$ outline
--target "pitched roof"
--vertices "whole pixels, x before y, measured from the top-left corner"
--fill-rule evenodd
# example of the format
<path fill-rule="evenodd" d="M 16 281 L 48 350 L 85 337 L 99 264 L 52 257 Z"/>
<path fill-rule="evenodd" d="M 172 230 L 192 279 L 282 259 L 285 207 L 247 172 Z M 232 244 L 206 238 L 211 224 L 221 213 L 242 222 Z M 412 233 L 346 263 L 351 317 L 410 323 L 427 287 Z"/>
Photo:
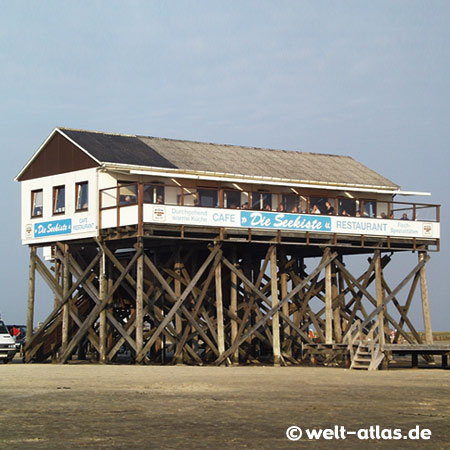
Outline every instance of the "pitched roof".
<path fill-rule="evenodd" d="M 313 183 L 393 189 L 400 188 L 396 184 L 348 156 L 343 156 L 240 146 L 198 142 L 144 136 L 115 134 L 62 128 L 56 129 L 70 139 L 96 160 L 102 163 L 169 169 L 235 176 L 280 179 Z"/>

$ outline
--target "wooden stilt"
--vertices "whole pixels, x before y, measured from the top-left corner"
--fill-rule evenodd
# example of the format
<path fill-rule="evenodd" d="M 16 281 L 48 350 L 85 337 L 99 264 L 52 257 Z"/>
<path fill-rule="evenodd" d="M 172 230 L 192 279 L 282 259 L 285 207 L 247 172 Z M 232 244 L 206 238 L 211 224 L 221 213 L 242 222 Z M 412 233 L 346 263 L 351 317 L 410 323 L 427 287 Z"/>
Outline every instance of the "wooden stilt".
<path fill-rule="evenodd" d="M 288 275 L 286 266 L 287 264 L 287 260 L 285 251 L 280 251 L 280 294 L 282 299 L 287 295 L 288 291 L 288 281 L 289 275 Z M 289 339 L 291 335 L 291 330 L 289 325 L 285 323 L 284 326 L 284 336 L 286 340 L 285 344 L 283 344 L 283 349 L 287 355 L 292 356 L 292 350 L 291 343 Z M 283 305 L 282 311 L 285 316 L 290 316 L 290 307 L 289 302 Z"/>
<path fill-rule="evenodd" d="M 430 310 L 429 304 L 428 287 L 427 281 L 425 263 L 421 268 L 419 273 L 420 275 L 420 281 L 421 293 L 423 316 L 424 322 L 425 340 L 426 344 L 432 344 L 433 340 Z M 425 261 L 426 257 L 426 252 L 419 252 L 419 262 L 421 263 Z"/>
<path fill-rule="evenodd" d="M 220 262 L 216 265 L 215 274 L 216 301 L 217 330 L 217 338 L 219 355 L 223 354 L 225 350 L 224 324 L 223 311 L 222 285 L 222 267 Z"/>
<path fill-rule="evenodd" d="M 181 295 L 181 283 L 178 277 L 181 277 L 181 273 L 183 265 L 181 261 L 179 248 L 176 253 L 176 257 L 174 269 L 177 276 L 174 282 L 174 290 L 177 300 Z M 178 311 L 175 316 L 175 327 L 178 338 L 177 339 L 178 345 L 183 331 L 182 320 Z M 183 352 L 177 352 L 177 356 L 174 361 L 175 364 L 183 364 Z"/>
<path fill-rule="evenodd" d="M 103 309 L 100 313 L 99 336 L 99 346 L 100 344 L 99 361 L 101 363 L 105 363 L 107 358 L 107 322 L 106 309 Z M 103 251 L 99 263 L 99 297 L 100 301 L 104 300 L 106 296 L 108 285 L 108 280 L 106 274 L 106 256 Z"/>
<path fill-rule="evenodd" d="M 69 304 L 70 300 L 63 305 L 62 333 L 62 352 L 64 353 L 67 348 L 69 337 L 69 310 L 70 306 Z M 63 287 L 63 295 L 65 296 L 68 292 L 70 288 L 70 281 L 71 277 L 69 264 L 69 257 L 70 259 L 69 250 L 69 245 L 65 243 L 64 248 Z"/>
<path fill-rule="evenodd" d="M 36 247 L 30 245 L 30 254 L 29 271 L 28 294 L 27 322 L 26 341 L 27 343 L 31 341 L 31 338 L 33 334 L 34 318 L 35 291 L 36 253 Z"/>
<path fill-rule="evenodd" d="M 334 334 L 336 343 L 342 343 L 342 335 L 341 312 L 341 306 L 340 302 L 335 301 L 338 296 L 337 273 L 336 266 L 332 263 L 331 283 L 332 297 L 332 301 L 334 305 L 333 313 L 334 321 Z"/>
<path fill-rule="evenodd" d="M 237 319 L 238 315 L 238 293 L 237 276 L 235 272 L 231 272 L 230 275 L 231 286 L 230 301 L 230 313 L 234 315 Z M 232 346 L 236 340 L 238 331 L 238 324 L 237 320 L 233 319 L 231 321 L 231 340 Z M 236 246 L 234 246 L 232 250 L 232 263 L 236 268 L 238 266 L 237 261 L 237 255 Z M 231 356 L 233 364 L 237 364 L 239 361 L 239 352 L 237 349 Z"/>
<path fill-rule="evenodd" d="M 55 258 L 54 266 L 55 274 L 55 278 L 58 284 L 60 284 L 61 278 L 61 264 L 60 260 L 56 259 Z M 59 299 L 57 295 L 55 295 L 54 298 L 54 308 L 56 308 L 59 304 Z"/>
<path fill-rule="evenodd" d="M 144 253 L 143 242 L 142 238 L 138 238 L 137 248 L 142 252 L 141 256 L 137 259 L 137 263 L 136 294 L 136 320 L 135 318 L 136 326 L 136 354 L 138 354 L 142 351 L 143 345 L 143 311 L 144 289 Z"/>
<path fill-rule="evenodd" d="M 271 270 L 271 304 L 272 308 L 277 307 L 279 302 L 278 295 L 278 286 L 277 279 L 278 281 L 277 264 L 277 252 L 275 246 L 272 252 L 270 260 Z M 279 313 L 275 312 L 272 317 L 273 351 L 273 355 L 274 365 L 279 367 L 281 358 L 280 341 L 280 328 Z"/>
<path fill-rule="evenodd" d="M 375 268 L 376 290 L 376 297 L 377 307 L 384 304 L 384 293 L 382 273 L 381 262 L 381 258 L 380 251 L 374 251 Z M 380 310 L 378 314 L 378 329 L 380 346 L 383 348 L 385 344 L 385 330 L 384 313 L 385 307 L 379 309 Z"/>
<path fill-rule="evenodd" d="M 325 343 L 329 345 L 333 343 L 333 338 L 332 317 L 333 319 L 332 302 L 333 295 L 332 286 L 332 267 L 330 262 L 325 268 L 325 317 L 326 321 L 325 338 Z"/>

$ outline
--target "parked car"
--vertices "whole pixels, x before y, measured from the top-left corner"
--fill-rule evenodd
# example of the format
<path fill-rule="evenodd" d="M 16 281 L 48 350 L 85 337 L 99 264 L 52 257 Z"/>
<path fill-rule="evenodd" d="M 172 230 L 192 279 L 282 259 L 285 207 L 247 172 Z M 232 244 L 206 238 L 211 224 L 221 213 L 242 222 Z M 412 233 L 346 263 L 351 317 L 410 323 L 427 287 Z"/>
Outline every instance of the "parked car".
<path fill-rule="evenodd" d="M 17 351 L 21 351 L 24 345 L 26 337 L 26 326 L 24 325 L 7 325 L 8 330 L 10 334 L 14 339 L 16 343 Z"/>
<path fill-rule="evenodd" d="M 17 352 L 16 342 L 10 334 L 8 328 L 1 319 L 0 321 L 0 358 L 5 364 L 11 361 L 14 357 Z"/>

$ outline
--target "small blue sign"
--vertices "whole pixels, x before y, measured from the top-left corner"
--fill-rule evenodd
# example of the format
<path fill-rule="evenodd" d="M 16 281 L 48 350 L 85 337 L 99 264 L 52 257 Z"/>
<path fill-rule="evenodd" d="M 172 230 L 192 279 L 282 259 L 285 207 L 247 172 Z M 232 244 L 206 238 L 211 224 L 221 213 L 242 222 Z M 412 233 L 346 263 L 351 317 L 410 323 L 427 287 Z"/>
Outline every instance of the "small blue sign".
<path fill-rule="evenodd" d="M 290 230 L 298 230 L 324 232 L 331 232 L 331 217 L 310 215 L 257 211 L 241 211 L 241 226 L 251 228 L 281 229 Z"/>
<path fill-rule="evenodd" d="M 55 235 L 68 234 L 72 233 L 72 219 L 63 219 L 65 220 L 60 220 L 45 222 L 38 223 L 34 224 L 34 236 L 35 238 Z"/>

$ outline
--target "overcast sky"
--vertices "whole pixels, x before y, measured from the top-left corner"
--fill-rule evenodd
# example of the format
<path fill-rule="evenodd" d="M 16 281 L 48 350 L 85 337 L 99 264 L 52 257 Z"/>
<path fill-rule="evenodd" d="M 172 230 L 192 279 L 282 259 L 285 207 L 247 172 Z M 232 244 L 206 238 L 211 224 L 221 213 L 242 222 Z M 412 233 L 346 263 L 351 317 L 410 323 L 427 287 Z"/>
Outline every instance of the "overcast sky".
<path fill-rule="evenodd" d="M 450 1 L 244 1 L 48 1 L 42 2 L 0 0 L 0 149 L 2 249 L 0 311 L 7 322 L 26 323 L 28 249 L 20 244 L 20 189 L 13 179 L 55 126 L 317 152 L 350 155 L 408 190 L 432 192 L 432 197 L 415 197 L 411 201 L 442 204 L 442 252 L 432 254 L 427 268 L 434 330 L 450 330 L 450 288 L 448 263 L 450 104 Z M 396 270 L 403 277 L 417 263 L 417 255 L 409 254 L 398 259 Z M 38 300 L 36 320 L 44 320 L 49 312 L 49 302 Z M 423 329 L 418 304 L 413 311 L 418 328 Z M 40 285 L 40 296 L 48 292 Z"/>

